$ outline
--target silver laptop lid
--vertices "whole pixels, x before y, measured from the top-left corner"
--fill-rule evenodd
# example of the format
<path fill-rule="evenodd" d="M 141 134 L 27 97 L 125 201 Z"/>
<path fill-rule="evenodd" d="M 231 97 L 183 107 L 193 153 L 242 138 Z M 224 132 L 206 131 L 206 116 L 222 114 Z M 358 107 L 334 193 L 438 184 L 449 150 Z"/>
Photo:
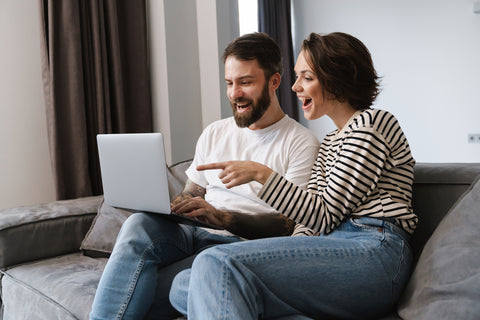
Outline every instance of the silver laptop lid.
<path fill-rule="evenodd" d="M 136 134 L 101 134 L 97 135 L 100 164 L 105 203 L 112 206 L 136 210 L 170 214 L 170 203 L 163 137 L 161 133 L 138 133 Z"/>

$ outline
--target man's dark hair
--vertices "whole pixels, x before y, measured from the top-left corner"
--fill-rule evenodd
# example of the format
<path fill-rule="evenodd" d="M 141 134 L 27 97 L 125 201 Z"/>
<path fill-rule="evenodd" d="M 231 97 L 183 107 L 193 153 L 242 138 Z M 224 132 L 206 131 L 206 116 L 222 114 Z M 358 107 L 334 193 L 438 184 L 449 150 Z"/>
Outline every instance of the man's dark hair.
<path fill-rule="evenodd" d="M 229 44 L 224 51 L 223 56 L 223 60 L 224 64 L 228 56 L 232 56 L 239 60 L 249 61 L 250 60 L 256 60 L 264 71 L 266 79 L 269 79 L 273 74 L 278 73 L 282 76 L 283 68 L 281 51 L 278 45 L 270 36 L 265 33 L 254 33 L 246 34 L 236 39 Z"/>
<path fill-rule="evenodd" d="M 331 34 L 322 35 L 315 33 L 311 33 L 308 38 L 303 41 L 302 50 L 308 63 L 316 74 L 324 90 L 333 95 L 335 99 L 341 102 L 347 101 L 354 108 L 358 110 L 369 108 L 380 92 L 377 73 L 374 68 L 372 59 L 369 51 L 365 45 L 358 39 L 348 34 L 339 32 L 329 33 Z"/>

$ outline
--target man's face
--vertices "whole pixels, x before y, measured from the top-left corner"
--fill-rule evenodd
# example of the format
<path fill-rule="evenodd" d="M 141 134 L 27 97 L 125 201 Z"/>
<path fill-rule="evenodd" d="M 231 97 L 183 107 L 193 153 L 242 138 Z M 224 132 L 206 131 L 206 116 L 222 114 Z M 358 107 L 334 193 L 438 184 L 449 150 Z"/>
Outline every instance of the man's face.
<path fill-rule="evenodd" d="M 239 127 L 248 127 L 261 119 L 264 114 L 270 105 L 271 101 L 268 82 L 265 78 L 264 72 L 260 67 L 257 60 L 239 60 L 233 57 L 228 57 L 225 62 L 225 79 L 227 86 L 227 95 L 231 103 L 235 120 Z"/>

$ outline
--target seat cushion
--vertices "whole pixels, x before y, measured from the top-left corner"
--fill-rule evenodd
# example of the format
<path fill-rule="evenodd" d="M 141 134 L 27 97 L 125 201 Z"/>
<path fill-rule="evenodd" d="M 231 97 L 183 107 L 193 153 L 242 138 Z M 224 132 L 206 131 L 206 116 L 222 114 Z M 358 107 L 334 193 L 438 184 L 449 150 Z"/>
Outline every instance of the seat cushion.
<path fill-rule="evenodd" d="M 2 272 L 3 276 L 0 287 L 4 304 L 3 320 L 60 319 L 64 320 L 79 319 L 87 319 L 101 275 L 107 262 L 107 258 L 91 258 L 79 252 L 77 253 L 18 266 Z M 173 319 L 180 315 L 172 306 L 168 311 L 164 306 L 169 303 L 168 293 L 173 279 L 178 272 L 190 267 L 195 256 L 191 256 L 158 270 L 156 295 L 148 318 L 158 319 L 167 316 L 164 312 L 169 313 L 169 318 Z M 162 310 L 161 315 L 157 313 Z"/>
<path fill-rule="evenodd" d="M 477 179 L 470 188 L 452 208 L 442 220 L 425 246 L 399 305 L 398 312 L 403 319 L 460 319 L 464 320 L 477 319 L 480 314 L 480 263 L 480 239 L 479 235 L 480 225 L 480 179 Z"/>
<path fill-rule="evenodd" d="M 2 286 L 2 298 L 4 306 L 4 320 L 15 320 L 32 319 L 33 315 L 38 319 L 87 319 L 98 283 L 106 263 L 106 259 L 94 259 L 78 253 L 43 260 L 27 264 L 3 271 Z"/>

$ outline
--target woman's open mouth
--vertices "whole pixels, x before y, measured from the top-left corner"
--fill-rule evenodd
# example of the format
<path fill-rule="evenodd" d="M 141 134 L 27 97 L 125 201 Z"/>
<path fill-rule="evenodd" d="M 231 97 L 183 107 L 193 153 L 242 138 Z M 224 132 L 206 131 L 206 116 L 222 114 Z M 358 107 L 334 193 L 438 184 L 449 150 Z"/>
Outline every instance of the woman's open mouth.
<path fill-rule="evenodd" d="M 311 98 L 307 98 L 303 100 L 303 102 L 302 109 L 305 110 L 311 107 L 312 103 L 313 100 Z"/>

